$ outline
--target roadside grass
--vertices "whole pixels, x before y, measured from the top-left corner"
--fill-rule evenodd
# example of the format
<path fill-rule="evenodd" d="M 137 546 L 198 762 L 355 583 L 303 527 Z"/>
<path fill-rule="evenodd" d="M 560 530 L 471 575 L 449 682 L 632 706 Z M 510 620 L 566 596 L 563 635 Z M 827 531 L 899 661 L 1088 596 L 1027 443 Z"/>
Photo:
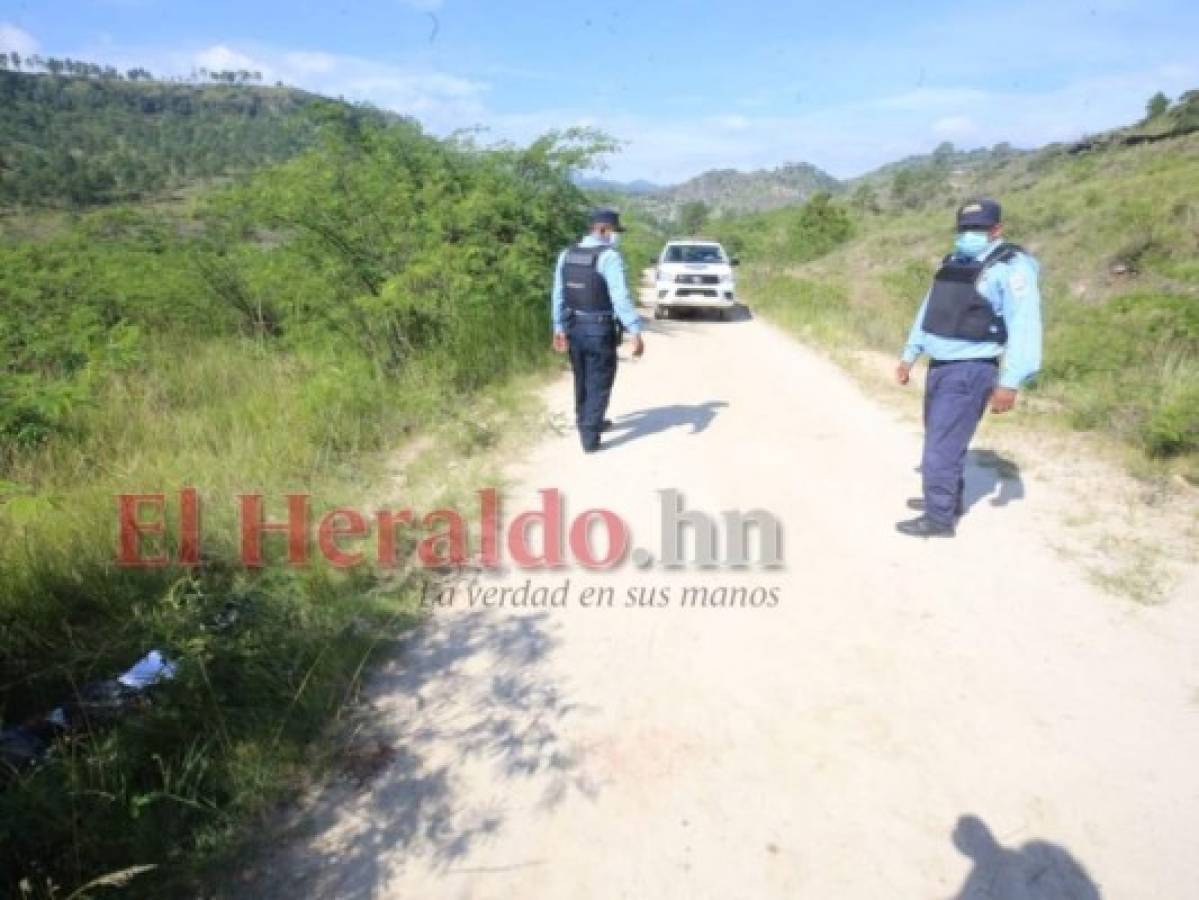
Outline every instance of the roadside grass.
<path fill-rule="evenodd" d="M 1142 605 L 1155 605 L 1162 602 L 1168 594 L 1171 579 L 1160 547 L 1151 542 L 1133 539 L 1125 535 L 1120 537 L 1109 537 L 1099 544 L 1105 558 L 1102 563 L 1091 565 L 1088 569 L 1091 580 L 1100 587 L 1117 596 L 1127 597 Z"/>
<path fill-rule="evenodd" d="M 113 678 L 153 647 L 180 663 L 177 677 L 156 689 L 155 702 L 114 724 L 59 744 L 50 758 L 0 791 L 0 868 L 10 884 L 23 877 L 29 897 L 63 896 L 64 888 L 134 865 L 160 866 L 133 878 L 126 890 L 136 896 L 162 895 L 228 855 L 246 835 L 246 825 L 280 799 L 306 774 L 325 765 L 320 737 L 354 695 L 369 661 L 420 619 L 421 572 L 333 568 L 312 548 L 308 566 L 287 567 L 284 539 L 266 538 L 266 567 L 249 571 L 238 565 L 237 494 L 262 493 L 269 520 L 285 518 L 285 493 L 311 495 L 310 522 L 337 505 L 370 513 L 388 502 L 441 504 L 470 511 L 488 460 L 513 430 L 529 427 L 528 374 L 470 394 L 453 387 L 434 358 L 396 378 L 379 377 L 371 368 L 225 339 L 151 345 L 137 369 L 107 376 L 90 402 L 71 410 L 59 435 L 10 461 L 0 509 L 0 634 L 6 722 L 18 722 L 77 698 L 84 682 Z M 198 568 L 124 569 L 115 565 L 118 493 L 166 493 L 168 505 L 162 547 L 172 554 L 179 544 L 177 490 L 195 486 L 201 496 L 203 565 Z M 403 485 L 388 479 L 389 447 L 420 432 L 431 436 L 427 450 L 406 465 Z M 415 539 L 408 535 L 400 548 L 405 558 Z"/>
<path fill-rule="evenodd" d="M 416 494 L 466 511 L 476 506 L 480 460 L 500 449 L 520 405 L 502 394 L 551 367 L 546 304 L 554 255 L 583 228 L 587 198 L 568 177 L 611 143 L 584 129 L 548 135 L 526 147 L 479 148 L 466 140 L 437 141 L 408 119 L 385 126 L 336 104 L 316 110 L 319 140 L 311 150 L 281 165 L 157 209 L 121 206 L 43 220 L 0 233 L 0 646 L 0 724 L 6 733 L 67 703 L 85 727 L 53 737 L 52 752 L 33 768 L 0 768 L 0 893 L 42 897 L 83 896 L 97 877 L 137 869 L 125 891 L 136 897 L 190 892 L 192 875 L 219 862 L 274 799 L 328 752 L 325 730 L 353 696 L 373 657 L 417 620 L 424 567 L 337 569 L 310 547 L 306 566 L 287 565 L 283 535 L 269 535 L 264 568 L 241 564 L 237 495 L 262 493 L 268 521 L 284 519 L 287 494 L 306 494 L 310 528 L 335 506 L 370 513 Z M 202 525 L 201 565 L 127 569 L 117 565 L 118 494 L 165 494 L 165 533 L 147 538 L 147 555 L 181 544 L 179 491 L 198 490 Z M 179 664 L 176 677 L 154 689 L 154 702 L 120 717 L 79 703 L 85 687 L 113 680 L 153 648 Z M 406 561 L 428 527 L 399 530 L 398 559 Z"/>

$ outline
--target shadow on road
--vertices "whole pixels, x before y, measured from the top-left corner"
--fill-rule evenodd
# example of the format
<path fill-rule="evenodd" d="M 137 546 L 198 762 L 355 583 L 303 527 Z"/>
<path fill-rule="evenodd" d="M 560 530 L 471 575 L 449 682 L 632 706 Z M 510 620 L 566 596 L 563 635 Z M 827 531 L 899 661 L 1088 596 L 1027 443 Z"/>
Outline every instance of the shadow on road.
<path fill-rule="evenodd" d="M 964 505 L 968 511 L 975 503 L 989 497 L 990 505 L 1000 507 L 1025 498 L 1025 489 L 1019 468 L 1014 462 L 988 449 L 980 448 L 968 452 L 965 476 Z"/>
<path fill-rule="evenodd" d="M 580 712 L 540 669 L 555 645 L 548 613 L 496 615 L 481 611 L 436 617 L 409 638 L 396 644 L 394 660 L 371 680 L 368 699 L 354 715 L 343 757 L 356 755 L 361 747 L 377 747 L 375 766 L 325 785 L 315 803 L 297 806 L 269 842 L 276 849 L 239 877 L 235 897 L 305 897 L 374 898 L 383 893 L 396 865 L 416 858 L 438 870 L 448 871 L 479 843 L 503 829 L 507 811 L 496 797 L 470 796 L 455 774 L 469 761 L 487 766 L 497 779 L 520 779 L 532 784 L 540 806 L 549 811 L 574 791 L 595 798 L 599 787 L 581 771 L 579 758 L 559 734 L 563 720 Z M 540 864 L 533 858 L 520 865 Z"/>
<path fill-rule="evenodd" d="M 704 403 L 691 405 L 677 404 L 641 410 L 621 416 L 613 420 L 612 436 L 604 439 L 603 446 L 607 448 L 615 447 L 630 441 L 660 433 L 676 427 L 690 426 L 690 435 L 705 431 L 720 410 L 728 406 L 726 401 L 709 401 Z"/>
<path fill-rule="evenodd" d="M 987 825 L 975 815 L 965 815 L 959 819 L 952 833 L 953 842 L 959 851 L 972 860 L 973 866 L 955 900 L 1101 900 L 1100 891 L 1086 871 L 1065 848 L 1045 841 L 1035 840 L 1025 843 L 1017 849 L 1009 849 L 997 842 Z"/>
<path fill-rule="evenodd" d="M 671 309 L 668 318 L 661 320 L 657 319 L 651 308 L 650 315 L 645 317 L 647 323 L 667 321 L 680 322 L 693 322 L 730 323 L 751 321 L 754 317 L 748 307 L 742 304 L 724 310 L 699 307 L 692 308 L 678 307 Z"/>

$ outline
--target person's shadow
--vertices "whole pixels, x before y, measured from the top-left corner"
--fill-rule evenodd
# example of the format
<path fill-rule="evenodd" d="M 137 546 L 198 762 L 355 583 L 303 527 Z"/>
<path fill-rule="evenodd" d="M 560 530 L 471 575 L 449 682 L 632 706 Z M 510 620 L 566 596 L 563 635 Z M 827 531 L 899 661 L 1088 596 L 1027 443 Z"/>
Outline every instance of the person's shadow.
<path fill-rule="evenodd" d="M 991 506 L 1002 507 L 1013 501 L 1021 500 L 1026 495 L 1018 464 L 988 449 L 981 448 L 969 451 L 964 476 L 963 504 L 967 511 L 976 503 L 989 496 Z"/>
<path fill-rule="evenodd" d="M 958 820 L 951 837 L 958 850 L 973 861 L 973 866 L 955 900 L 1101 900 L 1100 890 L 1080 863 L 1064 848 L 1046 841 L 1036 840 L 1026 843 L 1017 849 L 1008 849 L 997 842 L 987 825 L 975 815 L 964 815 Z"/>
<path fill-rule="evenodd" d="M 720 409 L 729 406 L 726 401 L 710 401 L 693 405 L 677 404 L 641 410 L 618 417 L 613 421 L 612 436 L 604 441 L 605 448 L 612 448 L 636 439 L 663 432 L 675 427 L 690 426 L 690 435 L 705 431 Z"/>

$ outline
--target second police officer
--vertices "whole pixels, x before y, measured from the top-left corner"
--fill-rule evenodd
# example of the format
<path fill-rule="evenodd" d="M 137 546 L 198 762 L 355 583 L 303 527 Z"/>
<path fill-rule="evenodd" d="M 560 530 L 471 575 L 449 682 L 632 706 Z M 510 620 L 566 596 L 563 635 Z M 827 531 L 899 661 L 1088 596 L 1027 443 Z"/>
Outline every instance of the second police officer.
<path fill-rule="evenodd" d="M 922 353 L 931 357 L 924 398 L 925 438 L 921 464 L 923 497 L 908 503 L 923 514 L 895 526 L 903 534 L 921 537 L 953 537 L 957 518 L 964 511 L 964 474 L 967 449 L 987 405 L 996 415 L 1014 409 L 1019 388 L 1040 368 L 1043 347 L 1037 261 L 1019 246 L 1003 242 L 1002 212 L 999 202 L 984 198 L 968 202 L 957 211 L 955 251 L 945 258 L 915 319 L 895 375 L 901 386 L 908 383 L 912 366 Z"/>
<path fill-rule="evenodd" d="M 599 450 L 601 432 L 608 425 L 605 416 L 617 368 L 618 324 L 632 335 L 632 356 L 639 357 L 644 351 L 640 320 L 627 287 L 623 261 L 616 249 L 622 229 L 617 212 L 607 209 L 596 209 L 591 216 L 589 233 L 578 243 L 563 251 L 557 262 L 552 296 L 553 348 L 560 353 L 569 353 L 574 380 L 576 424 L 584 452 Z"/>

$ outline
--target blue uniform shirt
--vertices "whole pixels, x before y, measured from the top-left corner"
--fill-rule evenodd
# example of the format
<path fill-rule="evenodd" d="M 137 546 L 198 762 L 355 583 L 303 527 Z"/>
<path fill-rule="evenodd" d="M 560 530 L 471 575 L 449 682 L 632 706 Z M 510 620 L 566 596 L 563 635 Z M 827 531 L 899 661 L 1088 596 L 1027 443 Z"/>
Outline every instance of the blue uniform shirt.
<path fill-rule="evenodd" d="M 986 270 L 978 284 L 979 292 L 988 299 L 996 312 L 1004 317 L 1008 335 L 1007 347 L 994 342 L 977 342 L 942 337 L 924 332 L 922 326 L 928 302 L 927 293 L 919 309 L 902 354 L 904 362 L 913 363 L 923 353 L 935 360 L 959 360 L 1004 357 L 1003 368 L 998 382 L 1001 387 L 1015 390 L 1040 369 L 1042 357 L 1041 301 L 1038 284 L 1039 265 L 1033 257 L 1025 253 L 1019 253 L 1009 261 L 995 264 Z M 984 257 L 998 246 L 999 241 L 992 241 L 979 257 Z"/>
<path fill-rule="evenodd" d="M 597 269 L 607 284 L 615 315 L 630 334 L 638 334 L 641 330 L 640 319 L 627 286 L 623 261 L 619 253 L 613 249 L 600 254 L 597 261 Z M 551 306 L 553 328 L 555 332 L 563 331 L 564 306 L 563 265 L 566 251 L 562 252 L 557 263 L 553 287 Z M 593 234 L 589 234 L 580 242 L 583 247 L 601 246 L 604 242 Z"/>

